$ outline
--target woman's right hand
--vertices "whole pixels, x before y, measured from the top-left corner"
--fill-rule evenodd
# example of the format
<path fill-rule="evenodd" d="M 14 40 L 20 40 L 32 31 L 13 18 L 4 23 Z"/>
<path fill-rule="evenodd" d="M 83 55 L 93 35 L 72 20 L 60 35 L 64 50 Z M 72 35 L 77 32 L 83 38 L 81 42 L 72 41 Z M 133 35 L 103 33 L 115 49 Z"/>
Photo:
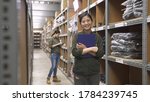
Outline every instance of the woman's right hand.
<path fill-rule="evenodd" d="M 78 43 L 76 46 L 77 49 L 82 49 L 87 48 L 86 45 L 82 44 L 83 43 Z"/>

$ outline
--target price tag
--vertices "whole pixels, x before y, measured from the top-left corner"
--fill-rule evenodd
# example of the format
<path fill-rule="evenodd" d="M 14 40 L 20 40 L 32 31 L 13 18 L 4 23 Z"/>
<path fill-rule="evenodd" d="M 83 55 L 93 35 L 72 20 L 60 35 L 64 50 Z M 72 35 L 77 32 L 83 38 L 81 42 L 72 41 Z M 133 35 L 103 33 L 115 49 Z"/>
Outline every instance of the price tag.
<path fill-rule="evenodd" d="M 124 23 L 123 22 L 115 24 L 115 27 L 120 27 L 124 26 Z"/>
<path fill-rule="evenodd" d="M 116 62 L 120 63 L 123 63 L 123 59 L 119 58 L 118 59 L 117 57 Z"/>
<path fill-rule="evenodd" d="M 107 29 L 110 29 L 110 26 L 107 26 Z"/>
<path fill-rule="evenodd" d="M 127 26 L 129 24 L 126 22 L 125 21 L 124 26 Z"/>
<path fill-rule="evenodd" d="M 97 30 L 102 31 L 100 30 L 104 30 L 104 27 L 98 27 Z"/>

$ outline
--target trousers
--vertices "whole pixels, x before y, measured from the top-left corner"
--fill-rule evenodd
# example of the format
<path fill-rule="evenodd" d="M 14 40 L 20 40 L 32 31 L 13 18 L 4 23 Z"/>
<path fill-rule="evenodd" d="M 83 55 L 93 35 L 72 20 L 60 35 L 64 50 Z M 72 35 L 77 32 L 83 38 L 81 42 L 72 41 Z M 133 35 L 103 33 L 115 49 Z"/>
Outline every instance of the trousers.
<path fill-rule="evenodd" d="M 55 76 L 57 75 L 57 68 L 60 58 L 60 54 L 56 53 L 51 53 L 50 59 L 51 61 L 51 66 L 50 70 L 48 74 L 48 77 L 51 77 L 52 73 L 54 77 Z"/>
<path fill-rule="evenodd" d="M 87 76 L 79 75 L 75 74 L 74 77 L 74 84 L 77 85 L 99 85 L 100 79 L 100 74 L 96 74 Z"/>

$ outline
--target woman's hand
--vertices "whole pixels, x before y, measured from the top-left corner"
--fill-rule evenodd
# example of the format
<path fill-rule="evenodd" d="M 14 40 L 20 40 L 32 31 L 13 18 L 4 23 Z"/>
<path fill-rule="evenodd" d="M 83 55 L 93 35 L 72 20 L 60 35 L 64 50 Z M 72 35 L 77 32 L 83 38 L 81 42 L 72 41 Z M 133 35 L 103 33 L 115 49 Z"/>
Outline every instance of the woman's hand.
<path fill-rule="evenodd" d="M 84 54 L 88 53 L 94 55 L 96 55 L 94 54 L 98 51 L 98 47 L 94 46 L 95 47 L 84 48 L 82 54 Z"/>
<path fill-rule="evenodd" d="M 91 52 L 97 53 L 96 52 L 98 51 L 98 47 L 94 46 L 96 47 L 89 47 L 91 48 Z"/>
<path fill-rule="evenodd" d="M 82 44 L 83 43 L 78 43 L 76 46 L 77 49 L 82 49 L 87 48 L 86 45 Z"/>

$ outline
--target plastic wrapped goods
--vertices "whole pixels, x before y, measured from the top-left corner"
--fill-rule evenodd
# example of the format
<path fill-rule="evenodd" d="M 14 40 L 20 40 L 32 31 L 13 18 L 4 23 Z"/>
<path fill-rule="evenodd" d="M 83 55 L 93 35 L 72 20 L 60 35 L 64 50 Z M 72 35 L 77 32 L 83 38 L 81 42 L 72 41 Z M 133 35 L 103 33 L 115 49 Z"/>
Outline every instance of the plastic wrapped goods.
<path fill-rule="evenodd" d="M 124 13 L 123 13 L 122 17 L 124 20 L 136 17 L 138 17 L 142 16 L 143 6 L 143 1 L 141 0 L 128 0 L 124 2 L 120 5 L 127 7 L 124 9 L 123 8 Z"/>
<path fill-rule="evenodd" d="M 119 39 L 130 40 L 141 39 L 143 37 L 139 34 L 134 32 L 131 32 L 127 33 L 115 33 L 110 37 L 115 40 Z"/>
<path fill-rule="evenodd" d="M 111 37 L 112 39 L 111 44 L 111 48 L 110 46 L 112 53 L 110 54 L 117 57 L 128 58 L 141 58 L 142 54 L 142 38 L 140 34 L 132 32 L 128 33 L 114 33 Z"/>
<path fill-rule="evenodd" d="M 140 52 L 111 52 L 112 57 L 113 56 L 125 58 L 130 59 L 141 59 L 142 57 L 142 53 Z"/>
<path fill-rule="evenodd" d="M 127 52 L 138 51 L 142 51 L 142 46 L 137 46 L 129 45 L 123 46 L 125 45 L 120 46 L 116 46 L 112 45 L 111 48 L 112 51 L 119 52 Z"/>
<path fill-rule="evenodd" d="M 143 40 L 129 40 L 119 39 L 115 39 L 117 40 L 112 40 L 111 43 L 111 45 L 122 46 L 123 45 L 127 45 L 138 46 L 142 46 L 142 42 L 141 41 Z"/>

